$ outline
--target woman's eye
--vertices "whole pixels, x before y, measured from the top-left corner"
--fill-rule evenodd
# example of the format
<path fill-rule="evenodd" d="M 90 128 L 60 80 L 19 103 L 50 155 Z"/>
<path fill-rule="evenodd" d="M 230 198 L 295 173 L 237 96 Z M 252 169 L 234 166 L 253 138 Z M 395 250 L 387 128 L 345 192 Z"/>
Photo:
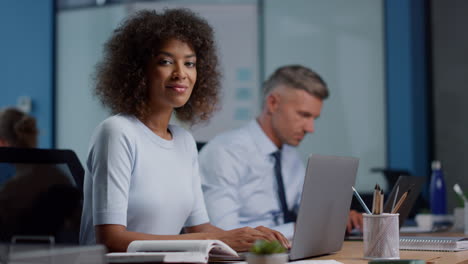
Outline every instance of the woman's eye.
<path fill-rule="evenodd" d="M 162 65 L 168 65 L 172 63 L 172 61 L 165 59 L 163 59 L 159 61 L 159 64 Z"/>
<path fill-rule="evenodd" d="M 196 63 L 194 62 L 186 62 L 185 64 L 186 66 L 191 68 L 196 66 Z"/>

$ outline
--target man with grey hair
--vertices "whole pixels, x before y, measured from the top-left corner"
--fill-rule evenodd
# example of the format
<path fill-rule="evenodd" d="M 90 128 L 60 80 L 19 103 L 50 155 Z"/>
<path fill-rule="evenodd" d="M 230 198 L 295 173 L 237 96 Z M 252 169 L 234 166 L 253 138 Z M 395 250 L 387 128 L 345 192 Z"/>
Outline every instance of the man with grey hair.
<path fill-rule="evenodd" d="M 307 133 L 313 133 L 315 129 L 314 122 L 320 115 L 323 103 L 329 94 L 327 85 L 318 74 L 306 67 L 299 65 L 289 65 L 278 68 L 264 84 L 264 97 L 262 113 L 244 127 L 218 135 L 203 147 L 199 156 L 200 171 L 206 204 L 211 223 L 219 227 L 229 229 L 245 226 L 256 226 L 263 225 L 281 232 L 288 238 L 292 238 L 305 172 L 305 167 L 295 147 L 298 146 Z M 349 232 L 352 227 L 362 227 L 362 215 L 351 210 L 347 228 Z"/>

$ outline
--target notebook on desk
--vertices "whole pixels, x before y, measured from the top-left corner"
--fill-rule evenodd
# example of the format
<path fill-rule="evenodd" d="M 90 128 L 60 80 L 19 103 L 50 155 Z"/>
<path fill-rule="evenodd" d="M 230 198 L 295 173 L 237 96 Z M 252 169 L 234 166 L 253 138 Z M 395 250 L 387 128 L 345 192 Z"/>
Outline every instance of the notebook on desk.
<path fill-rule="evenodd" d="M 429 251 L 459 251 L 468 250 L 468 237 L 400 237 L 400 249 L 403 250 Z"/>

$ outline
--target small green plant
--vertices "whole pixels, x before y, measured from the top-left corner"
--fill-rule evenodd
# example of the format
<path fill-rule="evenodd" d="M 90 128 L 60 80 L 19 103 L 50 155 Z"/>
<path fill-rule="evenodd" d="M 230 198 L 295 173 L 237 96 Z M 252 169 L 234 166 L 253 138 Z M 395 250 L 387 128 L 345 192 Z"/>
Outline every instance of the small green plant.
<path fill-rule="evenodd" d="M 271 241 L 271 242 L 263 240 L 257 240 L 251 248 L 250 251 L 251 252 L 258 255 L 266 255 L 270 254 L 285 253 L 287 249 L 283 247 L 279 241 Z"/>

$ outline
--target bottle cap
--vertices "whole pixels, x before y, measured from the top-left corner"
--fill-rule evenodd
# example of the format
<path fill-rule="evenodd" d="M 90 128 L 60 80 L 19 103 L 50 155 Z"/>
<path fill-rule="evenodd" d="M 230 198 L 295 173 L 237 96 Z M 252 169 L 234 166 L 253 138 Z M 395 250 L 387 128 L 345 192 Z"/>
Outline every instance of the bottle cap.
<path fill-rule="evenodd" d="M 432 161 L 431 168 L 432 166 L 432 170 L 437 170 L 441 169 L 441 162 L 437 160 L 433 160 L 435 161 Z"/>

